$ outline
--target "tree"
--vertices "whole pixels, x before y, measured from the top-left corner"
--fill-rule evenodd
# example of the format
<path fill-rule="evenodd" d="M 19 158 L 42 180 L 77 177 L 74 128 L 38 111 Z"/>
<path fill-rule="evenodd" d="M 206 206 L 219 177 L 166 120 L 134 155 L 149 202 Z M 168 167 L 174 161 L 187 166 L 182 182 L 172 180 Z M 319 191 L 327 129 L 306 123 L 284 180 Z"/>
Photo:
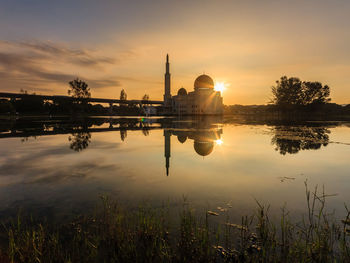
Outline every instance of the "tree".
<path fill-rule="evenodd" d="M 87 99 L 91 97 L 90 88 L 89 88 L 87 83 L 77 78 L 77 79 L 74 80 L 69 82 L 70 87 L 68 90 L 68 95 L 70 95 L 74 98 L 79 99 Z M 72 104 L 72 106 L 71 110 L 74 111 L 80 111 L 85 112 L 87 109 L 88 104 L 86 100 L 74 100 Z"/>
<path fill-rule="evenodd" d="M 20 93 L 23 94 L 28 94 L 27 90 L 20 89 Z"/>
<path fill-rule="evenodd" d="M 127 95 L 124 89 L 122 89 L 120 95 L 120 100 L 127 100 Z"/>
<path fill-rule="evenodd" d="M 91 97 L 90 88 L 88 88 L 88 84 L 85 82 L 77 78 L 77 79 L 74 80 L 69 82 L 70 87 L 68 91 L 68 95 L 70 95 L 74 98 L 89 98 Z"/>
<path fill-rule="evenodd" d="M 145 94 L 142 98 L 143 101 L 148 101 L 149 99 L 149 95 L 147 94 Z M 144 105 L 146 106 L 150 104 L 145 103 Z"/>
<path fill-rule="evenodd" d="M 330 95 L 330 89 L 328 85 L 322 86 L 323 85 L 319 82 L 302 82 L 305 86 L 304 95 L 305 103 L 310 104 L 314 103 L 323 104 L 328 102 L 332 99 L 328 98 Z"/>
<path fill-rule="evenodd" d="M 120 95 L 120 100 L 125 101 L 127 100 L 127 95 L 124 89 L 122 89 Z M 125 103 L 120 103 L 119 105 L 123 107 L 125 107 L 128 105 Z"/>
<path fill-rule="evenodd" d="M 294 77 L 288 78 L 287 76 L 283 76 L 278 80 L 276 82 L 276 86 L 273 86 L 272 89 L 273 98 L 271 102 L 279 106 L 294 105 L 324 104 L 330 101 L 330 89 L 327 85 L 323 86 L 320 82 L 308 82 L 302 81 L 298 78 Z"/>

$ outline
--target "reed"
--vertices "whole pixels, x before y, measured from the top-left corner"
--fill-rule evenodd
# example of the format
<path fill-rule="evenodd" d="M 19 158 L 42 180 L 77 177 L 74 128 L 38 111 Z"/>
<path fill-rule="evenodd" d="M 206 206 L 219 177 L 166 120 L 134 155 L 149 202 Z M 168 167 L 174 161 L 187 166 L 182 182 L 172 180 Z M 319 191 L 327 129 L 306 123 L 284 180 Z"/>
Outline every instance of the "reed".
<path fill-rule="evenodd" d="M 79 217 L 69 223 L 58 225 L 53 225 L 47 222 L 40 222 L 20 215 L 9 224 L 3 224 L 2 236 L 6 237 L 0 248 L 0 262 L 350 262 L 349 228 L 350 224 L 350 212 L 345 205 L 346 215 L 342 221 L 336 220 L 334 215 L 326 212 L 326 195 L 324 189 L 320 191 L 317 187 L 311 192 L 305 183 L 307 208 L 305 215 L 297 222 L 292 222 L 286 207 L 282 207 L 279 221 L 271 221 L 269 214 L 269 206 L 264 205 L 257 201 L 257 210 L 252 216 L 243 216 L 239 224 L 231 223 L 228 215 L 223 222 L 218 223 L 214 218 L 216 214 L 210 211 L 202 215 L 196 214 L 186 199 L 174 223 L 167 206 L 157 210 L 144 204 L 134 211 L 130 211 L 107 197 L 101 197 L 101 204 L 92 215 Z"/>

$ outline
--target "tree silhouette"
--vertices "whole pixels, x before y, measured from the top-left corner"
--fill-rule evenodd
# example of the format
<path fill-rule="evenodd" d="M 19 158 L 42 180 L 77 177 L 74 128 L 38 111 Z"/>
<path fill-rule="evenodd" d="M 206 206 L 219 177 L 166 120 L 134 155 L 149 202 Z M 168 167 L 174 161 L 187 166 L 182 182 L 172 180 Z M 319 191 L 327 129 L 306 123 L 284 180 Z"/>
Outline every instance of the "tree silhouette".
<path fill-rule="evenodd" d="M 318 104 L 323 104 L 328 102 L 332 99 L 329 98 L 330 94 L 330 89 L 328 85 L 323 86 L 320 82 L 308 82 L 302 81 L 298 78 L 294 77 L 289 78 L 286 76 L 282 76 L 280 79 L 276 81 L 276 85 L 272 87 L 272 91 L 273 97 L 271 102 L 279 106 L 293 105 L 297 105 L 299 106 L 303 105 Z"/>
<path fill-rule="evenodd" d="M 68 94 L 77 99 L 86 99 L 91 97 L 90 88 L 88 88 L 88 84 L 85 82 L 77 78 L 77 79 L 74 80 L 69 82 L 70 87 L 68 90 Z M 71 112 L 78 111 L 85 112 L 87 109 L 88 104 L 86 100 L 73 100 L 71 108 Z"/>
<path fill-rule="evenodd" d="M 28 94 L 28 91 L 23 89 L 20 89 L 20 93 L 23 94 Z M 34 92 L 34 94 L 35 94 L 35 93 Z"/>
<path fill-rule="evenodd" d="M 142 98 L 143 101 L 148 101 L 149 99 L 149 95 L 148 94 L 144 94 L 144 96 Z M 147 106 L 150 104 L 146 103 L 143 105 Z"/>
<path fill-rule="evenodd" d="M 303 82 L 304 87 L 304 104 L 309 104 L 316 103 L 323 104 L 328 102 L 332 99 L 328 98 L 330 95 L 330 89 L 328 85 L 322 86 L 323 85 L 319 82 Z"/>
<path fill-rule="evenodd" d="M 68 90 L 68 95 L 70 95 L 74 98 L 89 98 L 91 97 L 90 88 L 89 88 L 87 83 L 77 78 L 77 79 L 74 80 L 69 82 L 70 87 Z"/>
<path fill-rule="evenodd" d="M 120 95 L 120 100 L 127 100 L 127 95 L 124 89 L 122 89 Z"/>

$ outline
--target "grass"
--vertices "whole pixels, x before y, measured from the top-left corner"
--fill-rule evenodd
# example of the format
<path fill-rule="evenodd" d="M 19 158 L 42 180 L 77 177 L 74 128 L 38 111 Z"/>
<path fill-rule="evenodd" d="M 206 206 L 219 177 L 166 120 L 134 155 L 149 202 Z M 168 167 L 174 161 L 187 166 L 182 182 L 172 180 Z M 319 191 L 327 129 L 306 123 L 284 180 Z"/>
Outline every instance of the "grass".
<path fill-rule="evenodd" d="M 326 206 L 327 195 L 316 188 L 312 193 L 306 185 L 306 199 L 308 208 L 304 216 L 297 222 L 292 222 L 286 208 L 282 208 L 280 220 L 272 222 L 269 216 L 269 207 L 261 204 L 257 201 L 257 209 L 254 215 L 244 216 L 239 224 L 232 223 L 227 216 L 225 222 L 218 223 L 213 219 L 216 214 L 210 211 L 201 216 L 195 213 L 186 200 L 177 218 L 170 217 L 168 208 L 155 209 L 145 206 L 140 207 L 135 211 L 130 211 L 106 197 L 102 197 L 102 203 L 96 210 L 93 215 L 77 217 L 73 222 L 58 225 L 54 225 L 19 216 L 10 223 L 3 226 L 2 234 L 4 241 L 0 248 L 0 262 L 350 262 L 350 250 L 349 239 L 350 213 L 346 206 L 346 215 L 343 220 L 337 221 L 333 215 L 327 213 Z"/>

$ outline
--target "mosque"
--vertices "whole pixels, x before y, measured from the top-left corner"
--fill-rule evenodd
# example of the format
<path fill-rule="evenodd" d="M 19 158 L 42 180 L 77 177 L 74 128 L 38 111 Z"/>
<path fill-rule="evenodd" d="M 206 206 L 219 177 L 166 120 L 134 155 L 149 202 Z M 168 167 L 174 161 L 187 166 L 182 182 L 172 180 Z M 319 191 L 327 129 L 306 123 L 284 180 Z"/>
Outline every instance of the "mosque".
<path fill-rule="evenodd" d="M 223 100 L 220 91 L 214 91 L 214 83 L 213 79 L 209 76 L 204 74 L 197 77 L 194 83 L 194 91 L 187 92 L 185 88 L 180 88 L 175 96 L 172 96 L 171 93 L 169 62 L 169 57 L 167 54 L 166 61 L 166 71 L 165 75 L 164 96 L 164 113 L 172 115 L 223 115 Z"/>

